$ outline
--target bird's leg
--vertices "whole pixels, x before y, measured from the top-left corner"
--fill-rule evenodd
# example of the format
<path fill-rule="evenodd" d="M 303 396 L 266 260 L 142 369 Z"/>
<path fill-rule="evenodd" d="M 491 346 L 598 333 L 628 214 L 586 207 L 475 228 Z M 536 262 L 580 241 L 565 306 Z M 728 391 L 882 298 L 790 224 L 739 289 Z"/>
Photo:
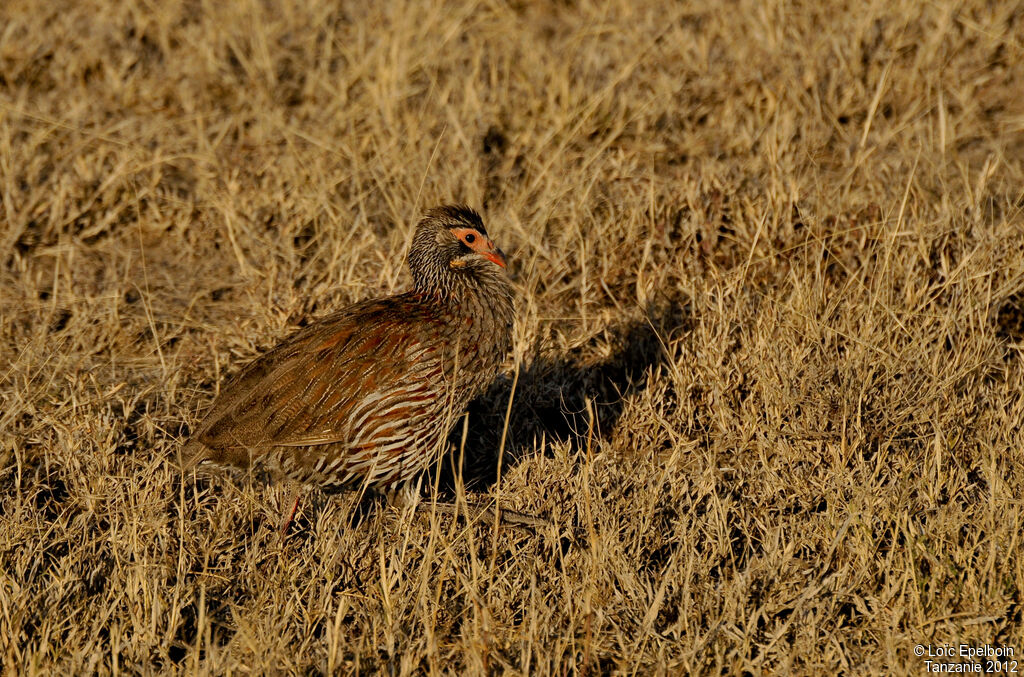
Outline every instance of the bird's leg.
<path fill-rule="evenodd" d="M 422 502 L 420 498 L 420 484 L 417 482 L 409 481 L 401 484 L 394 488 L 383 492 L 386 502 L 390 505 L 401 510 L 410 507 L 418 509 Z"/>
<path fill-rule="evenodd" d="M 463 517 L 469 522 L 485 519 L 497 519 L 502 524 L 521 528 L 534 529 L 550 526 L 550 521 L 526 513 L 500 508 L 493 499 L 466 499 L 465 511 L 461 510 L 457 503 L 440 501 L 417 504 L 417 509 L 423 511 L 432 511 L 458 518 Z"/>
<path fill-rule="evenodd" d="M 435 512 L 457 518 L 464 518 L 469 522 L 485 519 L 498 519 L 501 524 L 525 528 L 538 528 L 550 526 L 550 521 L 525 513 L 500 508 L 493 499 L 485 498 L 481 499 L 467 498 L 464 510 L 455 502 L 437 500 L 429 501 L 421 500 L 419 483 L 408 482 L 384 494 L 389 504 L 401 509 L 410 507 L 419 512 Z"/>
<path fill-rule="evenodd" d="M 288 530 L 295 515 L 298 507 L 301 490 L 301 485 L 297 484 L 294 489 L 291 509 L 288 513 L 286 518 L 282 522 L 280 530 L 282 538 L 286 537 Z"/>

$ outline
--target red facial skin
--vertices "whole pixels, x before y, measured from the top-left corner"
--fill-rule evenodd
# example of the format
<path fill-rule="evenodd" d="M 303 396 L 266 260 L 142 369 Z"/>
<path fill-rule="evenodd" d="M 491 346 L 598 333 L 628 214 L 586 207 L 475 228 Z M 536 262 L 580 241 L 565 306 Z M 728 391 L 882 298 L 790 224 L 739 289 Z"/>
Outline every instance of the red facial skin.
<path fill-rule="evenodd" d="M 483 256 L 489 260 L 503 268 L 506 267 L 506 259 L 504 253 L 498 248 L 494 244 L 490 239 L 484 236 L 477 230 L 473 228 L 452 228 L 451 232 L 463 243 L 473 251 Z"/>

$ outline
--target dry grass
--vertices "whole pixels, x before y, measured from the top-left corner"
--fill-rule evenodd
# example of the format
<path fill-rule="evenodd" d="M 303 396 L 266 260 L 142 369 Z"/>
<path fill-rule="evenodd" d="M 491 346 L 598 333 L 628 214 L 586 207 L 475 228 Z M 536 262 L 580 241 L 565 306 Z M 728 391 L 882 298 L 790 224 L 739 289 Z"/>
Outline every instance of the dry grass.
<path fill-rule="evenodd" d="M 1024 7 L 1014 2 L 729 3 L 433 2 L 368 10 L 370 3 L 85 1 L 56 3 L 7 0 L 0 11 L 0 659 L 9 674 L 199 672 L 741 673 L 922 672 L 913 645 L 986 641 L 1022 650 L 1024 481 Z M 175 451 L 228 373 L 303 323 L 345 303 L 406 287 L 405 248 L 420 210 L 453 198 L 483 207 L 495 239 L 511 254 L 523 299 L 510 375 L 519 370 L 500 478 L 496 461 L 511 377 L 473 408 L 465 454 L 465 484 L 558 525 L 535 535 L 311 494 L 289 540 L 275 533 L 288 489 L 224 477 L 180 478 Z M 441 469 L 441 490 L 461 494 L 460 474 Z M 567 533 L 580 533 L 586 547 L 566 546 Z"/>

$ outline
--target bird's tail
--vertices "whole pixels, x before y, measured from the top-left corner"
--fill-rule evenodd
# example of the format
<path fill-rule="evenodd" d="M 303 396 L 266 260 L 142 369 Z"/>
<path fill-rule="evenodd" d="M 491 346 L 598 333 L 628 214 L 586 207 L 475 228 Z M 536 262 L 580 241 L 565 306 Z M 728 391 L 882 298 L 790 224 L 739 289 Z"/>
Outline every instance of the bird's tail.
<path fill-rule="evenodd" d="M 188 473 L 206 459 L 209 451 L 208 447 L 201 443 L 196 437 L 192 437 L 179 449 L 177 457 L 177 462 L 182 474 Z"/>

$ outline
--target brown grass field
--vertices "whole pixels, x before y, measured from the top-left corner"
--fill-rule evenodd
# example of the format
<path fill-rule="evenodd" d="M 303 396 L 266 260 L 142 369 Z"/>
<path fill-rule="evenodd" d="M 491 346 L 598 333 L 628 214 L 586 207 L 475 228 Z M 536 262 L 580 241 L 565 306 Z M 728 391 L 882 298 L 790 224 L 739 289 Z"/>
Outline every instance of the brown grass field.
<path fill-rule="evenodd" d="M 968 643 L 1011 648 L 1024 669 L 1024 11 L 1022 2 L 646 2 L 434 2 L 9 0 L 0 4 L 0 656 L 5 674 L 833 674 L 924 674 L 913 647 Z M 520 297 L 515 343 L 502 377 L 453 432 L 454 448 L 423 481 L 424 501 L 486 498 L 551 521 L 536 531 L 461 519 L 309 488 L 288 538 L 277 533 L 291 487 L 223 474 L 181 476 L 176 454 L 227 376 L 300 326 L 347 303 L 407 288 L 404 258 L 416 219 L 427 206 L 460 200 L 482 209 L 492 236 L 508 253 Z"/>

